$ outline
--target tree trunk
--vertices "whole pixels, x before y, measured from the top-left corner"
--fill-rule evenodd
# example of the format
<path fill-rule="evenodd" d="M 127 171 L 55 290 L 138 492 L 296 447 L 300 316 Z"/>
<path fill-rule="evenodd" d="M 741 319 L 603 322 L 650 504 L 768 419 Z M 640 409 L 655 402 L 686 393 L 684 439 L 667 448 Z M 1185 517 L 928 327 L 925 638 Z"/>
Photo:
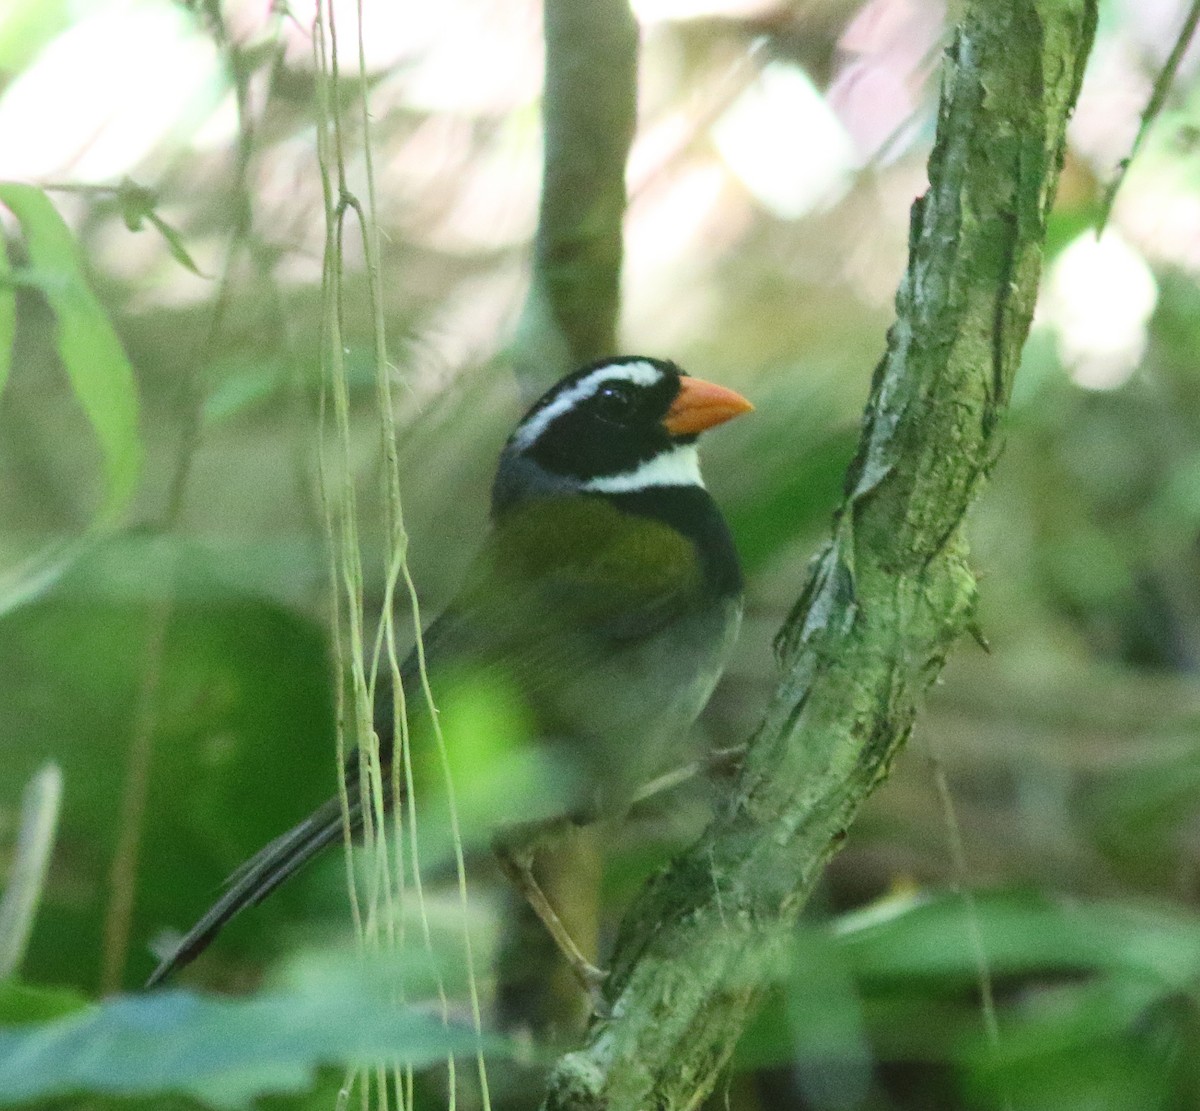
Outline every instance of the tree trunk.
<path fill-rule="evenodd" d="M 535 239 L 532 281 L 516 341 L 515 361 L 518 383 L 531 400 L 564 374 L 594 359 L 615 354 L 625 203 L 625 168 L 636 121 L 638 31 L 628 0 L 544 0 L 546 70 L 543 107 L 545 153 L 539 221 Z"/>

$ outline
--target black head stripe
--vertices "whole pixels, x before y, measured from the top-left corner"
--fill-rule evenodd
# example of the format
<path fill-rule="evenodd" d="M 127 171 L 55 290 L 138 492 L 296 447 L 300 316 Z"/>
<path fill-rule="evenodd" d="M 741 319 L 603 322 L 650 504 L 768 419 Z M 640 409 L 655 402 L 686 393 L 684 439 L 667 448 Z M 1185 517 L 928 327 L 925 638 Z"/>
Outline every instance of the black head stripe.
<path fill-rule="evenodd" d="M 581 481 L 627 473 L 674 445 L 662 422 L 680 387 L 680 371 L 673 363 L 648 358 L 605 359 L 581 369 L 560 382 L 532 407 L 511 438 L 509 447 L 551 473 Z"/>
<path fill-rule="evenodd" d="M 659 371 L 663 378 L 673 380 L 678 389 L 678 379 L 682 372 L 674 362 L 646 356 L 621 356 L 594 360 L 560 380 L 537 400 L 526 413 L 517 428 L 524 426 L 533 417 L 563 395 L 573 390 L 576 386 L 599 370 L 613 368 L 614 378 L 618 378 L 622 367 L 635 367 L 640 364 Z"/>

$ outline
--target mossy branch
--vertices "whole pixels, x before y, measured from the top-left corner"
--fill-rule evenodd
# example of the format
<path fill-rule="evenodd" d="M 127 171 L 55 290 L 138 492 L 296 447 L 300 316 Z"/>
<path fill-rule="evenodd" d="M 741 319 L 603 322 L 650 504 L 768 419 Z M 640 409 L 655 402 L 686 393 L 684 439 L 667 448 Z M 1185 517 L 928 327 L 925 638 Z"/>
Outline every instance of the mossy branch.
<path fill-rule="evenodd" d="M 860 442 L 831 538 L 815 562 L 808 585 L 777 640 L 783 676 L 748 753 L 740 781 L 702 839 L 647 886 L 627 916 L 617 942 L 607 994 L 612 1016 L 593 1022 L 583 1048 L 560 1059 L 550 1079 L 545 1111 L 664 1111 L 697 1107 L 712 1088 L 772 970 L 784 962 L 791 926 L 827 861 L 911 732 L 921 698 L 972 615 L 976 595 L 961 524 L 999 451 L 998 425 L 1032 317 L 1047 217 L 1063 158 L 1065 125 L 1076 99 L 1095 24 L 1095 0 L 970 0 L 946 59 L 936 144 L 929 163 L 930 190 L 912 208 L 909 266 L 896 298 L 897 318 L 872 384 Z"/>

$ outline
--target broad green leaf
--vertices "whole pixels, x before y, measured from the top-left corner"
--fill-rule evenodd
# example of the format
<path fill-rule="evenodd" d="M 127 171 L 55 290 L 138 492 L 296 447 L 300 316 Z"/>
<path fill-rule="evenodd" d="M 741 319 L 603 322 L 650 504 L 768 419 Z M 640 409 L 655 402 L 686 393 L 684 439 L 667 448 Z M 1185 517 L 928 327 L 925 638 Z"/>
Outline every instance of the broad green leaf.
<path fill-rule="evenodd" d="M 33 186 L 0 182 L 0 203 L 14 213 L 21 226 L 32 268 L 51 278 L 41 286 L 58 320 L 58 353 L 100 444 L 104 460 L 105 498 L 95 524 L 110 524 L 127 505 L 135 489 L 143 451 L 138 431 L 138 402 L 132 368 L 105 313 L 87 283 L 75 238 L 45 194 Z"/>
<path fill-rule="evenodd" d="M 242 998 L 225 998 L 178 990 L 115 997 L 44 1023 L 28 1024 L 0 1031 L 0 1104 L 6 1105 L 81 1093 L 146 1097 L 171 1092 L 188 1095 L 215 1108 L 243 1108 L 261 1094 L 302 1090 L 310 1086 L 320 1064 L 409 1062 L 419 1068 L 445 1059 L 448 1054 L 474 1054 L 478 1041 L 467 1028 L 444 1026 L 431 1009 L 419 1009 L 393 1001 L 396 965 L 380 961 L 368 967 L 335 959 L 321 975 L 307 975 L 291 986 Z"/>
<path fill-rule="evenodd" d="M 1049 972 L 1092 971 L 1103 974 L 1137 973 L 1151 976 L 1166 987 L 1185 985 L 1200 975 L 1200 923 L 1193 917 L 1163 909 L 1111 902 L 1075 903 L 1032 893 L 999 892 L 976 895 L 974 910 L 980 938 L 991 969 L 996 976 Z M 897 906 L 894 913 L 885 905 L 843 916 L 835 927 L 840 949 L 859 981 L 902 982 L 936 979 L 971 982 L 976 978 L 978 961 L 966 904 L 957 896 L 942 895 Z"/>

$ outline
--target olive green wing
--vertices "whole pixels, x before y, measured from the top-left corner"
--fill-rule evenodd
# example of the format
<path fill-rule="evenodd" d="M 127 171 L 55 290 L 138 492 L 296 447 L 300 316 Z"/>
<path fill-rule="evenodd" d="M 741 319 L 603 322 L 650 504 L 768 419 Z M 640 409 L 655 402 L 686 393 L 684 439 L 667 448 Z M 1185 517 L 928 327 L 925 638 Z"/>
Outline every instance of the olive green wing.
<path fill-rule="evenodd" d="M 540 500 L 509 512 L 491 533 L 472 566 L 461 594 L 425 634 L 426 659 L 432 676 L 443 670 L 502 668 L 527 695 L 587 672 L 596 658 L 653 635 L 702 602 L 702 575 L 694 544 L 674 528 L 651 518 L 622 512 L 605 500 L 576 497 Z M 406 693 L 418 691 L 415 655 L 403 668 Z"/>
<path fill-rule="evenodd" d="M 599 641 L 633 639 L 651 635 L 696 603 L 701 587 L 701 570 L 694 544 L 676 529 L 653 518 L 623 512 L 605 499 L 578 497 L 542 499 L 510 512 L 492 533 L 469 578 L 464 595 L 465 605 L 491 617 L 506 636 L 521 626 L 587 636 Z"/>

